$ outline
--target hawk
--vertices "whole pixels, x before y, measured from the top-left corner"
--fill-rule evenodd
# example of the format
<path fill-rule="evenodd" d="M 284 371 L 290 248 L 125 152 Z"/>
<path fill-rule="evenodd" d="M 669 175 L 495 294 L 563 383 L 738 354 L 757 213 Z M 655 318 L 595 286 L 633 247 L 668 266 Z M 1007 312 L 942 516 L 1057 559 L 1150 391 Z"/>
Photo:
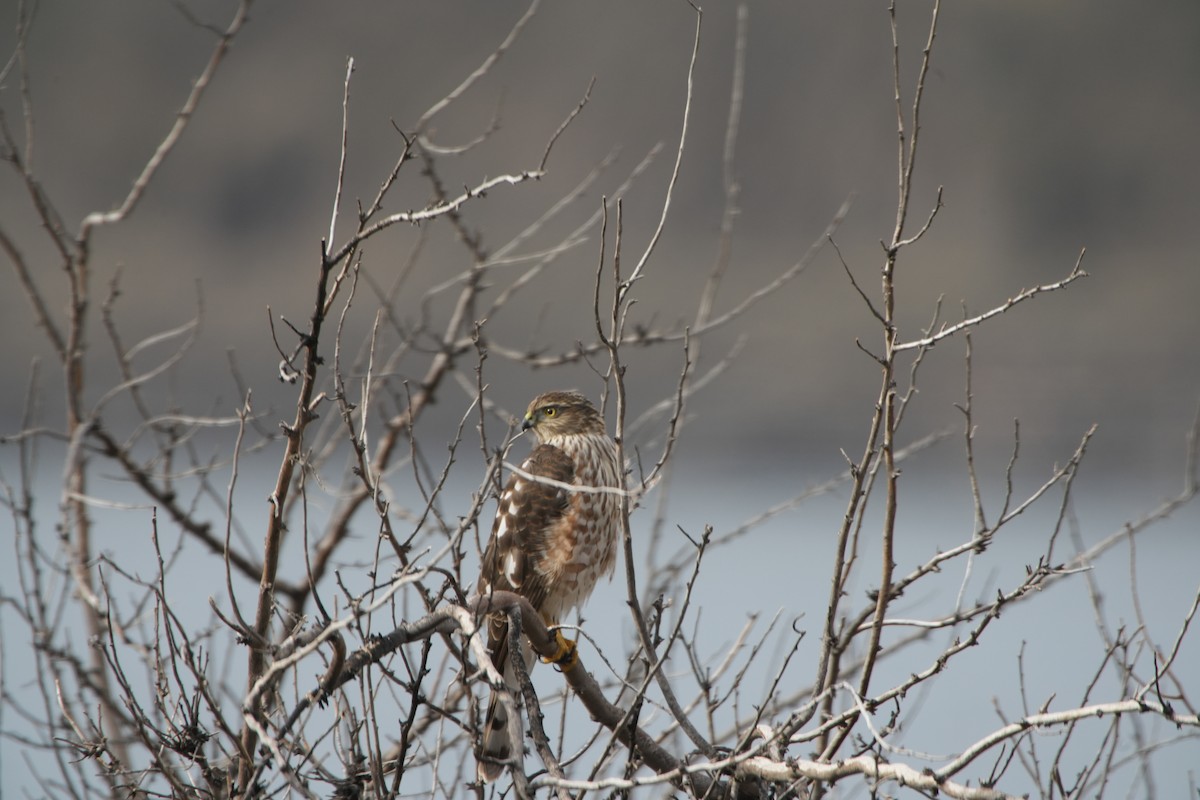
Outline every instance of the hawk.
<path fill-rule="evenodd" d="M 538 396 L 529 404 L 521 429 L 532 431 L 537 441 L 535 448 L 508 480 L 500 496 L 490 541 L 483 557 L 478 593 L 483 597 L 494 591 L 512 591 L 527 598 L 548 626 L 556 626 L 572 610 L 586 601 L 600 578 L 612 574 L 620 528 L 620 493 L 596 488 L 624 488 L 623 474 L 614 441 L 607 435 L 602 417 L 585 395 L 571 391 L 553 391 Z M 496 780 L 512 757 L 514 744 L 505 707 L 491 694 L 477 757 L 480 781 Z M 512 692 L 520 689 L 509 659 L 508 618 L 502 611 L 488 616 L 489 654 Z M 569 668 L 576 660 L 574 643 L 558 634 L 560 653 L 554 662 Z M 527 668 L 533 665 L 533 652 L 526 644 L 521 655 Z M 511 729 L 520 731 L 520 720 Z"/>

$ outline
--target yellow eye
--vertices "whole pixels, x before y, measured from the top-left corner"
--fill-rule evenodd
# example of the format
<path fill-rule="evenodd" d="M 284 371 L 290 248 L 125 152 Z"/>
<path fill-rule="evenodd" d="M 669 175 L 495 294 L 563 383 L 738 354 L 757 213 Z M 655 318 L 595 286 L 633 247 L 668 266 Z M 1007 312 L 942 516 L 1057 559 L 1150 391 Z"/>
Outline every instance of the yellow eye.
<path fill-rule="evenodd" d="M 558 411 L 557 407 L 553 406 L 548 406 L 543 409 L 543 415 L 548 418 L 555 417 Z"/>

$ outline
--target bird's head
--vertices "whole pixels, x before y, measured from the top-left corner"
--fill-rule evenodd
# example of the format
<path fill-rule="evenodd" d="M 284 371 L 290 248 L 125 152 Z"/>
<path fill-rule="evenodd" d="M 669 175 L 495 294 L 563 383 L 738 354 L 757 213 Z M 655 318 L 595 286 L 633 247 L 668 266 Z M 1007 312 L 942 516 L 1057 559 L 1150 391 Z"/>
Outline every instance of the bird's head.
<path fill-rule="evenodd" d="M 604 423 L 597 410 L 585 396 L 575 391 L 554 391 L 540 395 L 530 403 L 522 423 L 522 430 L 532 430 L 540 443 L 564 436 L 604 432 Z"/>

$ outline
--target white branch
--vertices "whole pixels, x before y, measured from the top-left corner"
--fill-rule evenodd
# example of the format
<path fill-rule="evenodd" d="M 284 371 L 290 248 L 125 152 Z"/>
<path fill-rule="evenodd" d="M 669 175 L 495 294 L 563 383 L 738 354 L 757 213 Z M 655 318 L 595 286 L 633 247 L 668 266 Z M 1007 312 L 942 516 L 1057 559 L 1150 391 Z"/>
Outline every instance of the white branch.
<path fill-rule="evenodd" d="M 788 783 L 804 778 L 822 781 L 831 781 L 855 774 L 881 781 L 894 781 L 904 786 L 922 790 L 932 795 L 940 793 L 961 800 L 1016 800 L 1016 796 L 989 787 L 972 787 L 952 781 L 938 778 L 936 774 L 904 764 L 889 763 L 871 755 L 864 755 L 831 763 L 821 763 L 803 760 L 776 761 L 765 757 L 754 757 L 740 764 L 737 771 L 738 776 L 755 777 L 775 782 Z"/>
<path fill-rule="evenodd" d="M 1200 716 L 1175 713 L 1157 702 L 1132 699 L 1069 709 L 1062 711 L 1041 713 L 1030 715 L 995 731 L 969 747 L 957 758 L 934 772 L 939 776 L 949 776 L 964 768 L 979 755 L 989 750 L 999 743 L 1033 728 L 1054 726 L 1091 717 L 1099 718 L 1106 715 L 1158 713 L 1178 726 L 1187 725 L 1200 727 Z"/>
<path fill-rule="evenodd" d="M 505 461 L 503 465 L 513 473 L 524 479 L 537 483 L 555 487 L 573 493 L 596 494 L 610 494 L 632 498 L 639 498 L 649 487 L 630 490 L 618 487 L 600 486 L 592 486 L 567 483 L 544 476 L 532 474 L 509 462 Z"/>
<path fill-rule="evenodd" d="M 1082 252 L 1072 272 L 1065 278 L 1053 283 L 1037 286 L 1022 291 L 1002 304 L 976 316 L 947 327 L 943 326 L 937 333 L 920 339 L 897 344 L 894 348 L 894 352 L 930 347 L 942 340 L 969 328 L 976 326 L 989 319 L 1005 312 L 1014 306 L 1038 295 L 1061 289 L 1080 278 L 1089 276 L 1080 267 L 1083 256 Z"/>
<path fill-rule="evenodd" d="M 329 256 L 329 263 L 337 263 L 349 253 L 361 242 L 387 227 L 402 222 L 406 222 L 415 224 L 437 218 L 453 212 L 472 199 L 483 196 L 489 189 L 502 184 L 518 184 L 542 178 L 545 172 L 539 170 L 528 170 L 516 175 L 507 174 L 488 179 L 474 187 L 469 187 L 457 197 L 420 210 L 411 210 L 390 215 L 357 233 L 335 253 Z"/>

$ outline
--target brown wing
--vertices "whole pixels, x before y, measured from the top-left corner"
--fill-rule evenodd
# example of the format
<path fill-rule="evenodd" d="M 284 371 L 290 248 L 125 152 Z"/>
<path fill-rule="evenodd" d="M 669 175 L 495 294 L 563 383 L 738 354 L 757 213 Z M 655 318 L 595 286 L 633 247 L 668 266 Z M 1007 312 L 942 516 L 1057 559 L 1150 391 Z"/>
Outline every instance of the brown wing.
<path fill-rule="evenodd" d="M 478 590 L 482 595 L 492 591 L 511 591 L 528 598 L 535 609 L 540 609 L 548 590 L 544 573 L 536 567 L 550 545 L 550 530 L 567 512 L 571 493 L 562 488 L 513 474 L 502 491 L 490 541 L 484 556 Z M 534 449 L 520 468 L 531 476 L 545 477 L 564 484 L 572 484 L 575 474 L 574 462 L 560 448 L 544 444 Z M 489 616 L 489 652 L 497 669 L 503 672 L 508 654 L 508 617 L 502 613 Z"/>

